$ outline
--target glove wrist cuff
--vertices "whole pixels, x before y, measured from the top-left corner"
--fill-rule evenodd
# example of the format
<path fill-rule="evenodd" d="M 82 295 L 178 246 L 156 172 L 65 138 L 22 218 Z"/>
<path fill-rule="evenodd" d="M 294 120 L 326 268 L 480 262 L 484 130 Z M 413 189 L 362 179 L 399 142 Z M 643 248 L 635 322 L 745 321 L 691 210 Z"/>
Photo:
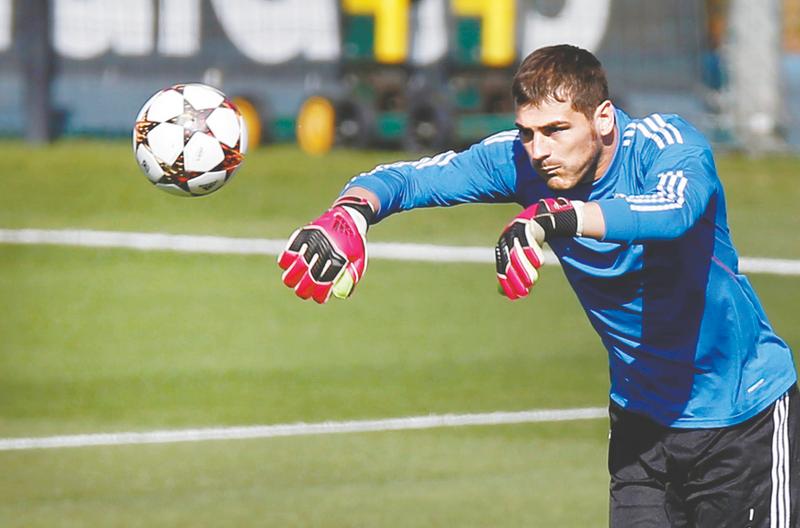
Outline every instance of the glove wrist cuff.
<path fill-rule="evenodd" d="M 579 237 L 583 236 L 584 214 L 584 202 L 576 200 L 572 200 L 571 203 L 576 214 L 576 223 L 577 221 L 575 236 Z"/>
<path fill-rule="evenodd" d="M 355 223 L 361 235 L 365 236 L 376 215 L 372 205 L 367 199 L 355 196 L 342 196 L 335 201 L 332 207 L 342 207 L 351 217 Z"/>
<path fill-rule="evenodd" d="M 545 204 L 545 210 L 537 213 L 532 219 L 541 229 L 543 233 L 543 241 L 548 241 L 557 238 L 581 236 L 583 232 L 584 202 L 580 201 L 568 201 L 564 200 L 559 202 L 555 202 L 555 208 L 551 205 Z"/>

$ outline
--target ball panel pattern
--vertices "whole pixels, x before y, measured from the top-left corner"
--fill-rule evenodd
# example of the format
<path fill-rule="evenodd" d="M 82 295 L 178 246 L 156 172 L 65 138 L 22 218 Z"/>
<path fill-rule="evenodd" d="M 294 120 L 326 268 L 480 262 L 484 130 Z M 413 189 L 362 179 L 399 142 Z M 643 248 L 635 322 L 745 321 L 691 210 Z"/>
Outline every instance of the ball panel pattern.
<path fill-rule="evenodd" d="M 248 147 L 248 133 L 246 125 L 243 116 L 239 115 L 238 117 L 239 121 L 240 138 L 239 145 L 239 150 L 242 155 L 246 154 Z"/>
<path fill-rule="evenodd" d="M 151 106 L 153 101 L 163 93 L 163 90 L 158 92 L 152 96 L 148 100 L 142 107 L 138 113 L 135 121 L 136 125 L 134 128 L 134 141 L 136 145 L 137 139 L 137 134 L 139 127 L 138 125 L 145 120 L 145 115 Z M 136 148 L 134 144 L 134 149 Z"/>
<path fill-rule="evenodd" d="M 208 135 L 201 132 L 195 132 L 188 141 L 183 149 L 184 170 L 188 172 L 205 172 L 214 169 L 225 159 L 221 144 L 218 140 Z"/>
<path fill-rule="evenodd" d="M 208 194 L 216 190 L 226 182 L 228 172 L 224 171 L 214 171 L 205 173 L 200 176 L 190 179 L 187 183 L 189 189 L 193 194 L 198 195 Z"/>
<path fill-rule="evenodd" d="M 227 147 L 225 144 L 221 144 L 224 156 L 223 161 L 214 170 L 225 170 L 229 172 L 229 175 L 238 169 L 243 160 L 243 154 L 239 149 Z"/>
<path fill-rule="evenodd" d="M 247 147 L 247 131 L 242 117 L 237 108 L 219 90 L 200 84 L 174 85 L 157 93 L 151 97 L 138 114 L 133 133 L 134 150 L 137 162 L 149 180 L 161 190 L 181 196 L 200 196 L 212 193 L 227 183 L 241 164 Z"/>
<path fill-rule="evenodd" d="M 187 190 L 180 186 L 172 183 L 155 183 L 156 187 L 170 194 L 183 197 L 191 196 L 191 193 Z"/>
<path fill-rule="evenodd" d="M 183 112 L 184 106 L 183 98 L 182 94 L 175 90 L 169 89 L 162 92 L 155 97 L 151 103 L 149 108 L 146 113 L 147 120 L 154 122 L 164 122 L 177 116 Z"/>
<path fill-rule="evenodd" d="M 210 109 L 216 108 L 221 105 L 225 98 L 222 93 L 208 86 L 196 84 L 188 84 L 183 87 L 183 97 L 191 106 L 197 110 Z"/>
<path fill-rule="evenodd" d="M 184 147 L 184 128 L 178 125 L 171 123 L 159 123 L 147 134 L 147 143 L 152 153 L 162 162 L 168 165 L 174 164 Z"/>
<path fill-rule="evenodd" d="M 159 162 L 152 153 L 148 147 L 141 143 L 136 150 L 136 157 L 140 167 L 151 182 L 156 183 L 164 176 L 164 173 Z"/>
<path fill-rule="evenodd" d="M 224 107 L 217 107 L 209 116 L 206 121 L 208 128 L 219 141 L 230 147 L 235 147 L 241 136 L 240 129 L 240 125 L 236 113 L 233 109 Z"/>

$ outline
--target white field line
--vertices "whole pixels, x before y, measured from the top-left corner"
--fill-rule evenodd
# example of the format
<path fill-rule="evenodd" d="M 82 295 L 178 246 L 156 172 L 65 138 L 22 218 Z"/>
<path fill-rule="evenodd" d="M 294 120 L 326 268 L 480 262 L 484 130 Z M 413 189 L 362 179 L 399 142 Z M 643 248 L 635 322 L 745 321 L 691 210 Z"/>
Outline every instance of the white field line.
<path fill-rule="evenodd" d="M 448 414 L 374 420 L 270 425 L 138 432 L 103 433 L 27 438 L 10 438 L 0 439 L 0 451 L 99 446 L 112 446 L 142 444 L 156 444 L 221 440 L 256 439 L 279 437 L 350 433 L 376 432 L 429 429 L 448 427 L 532 423 L 607 418 L 607 408 L 577 408 L 558 410 L 535 410 L 515 412 L 498 412 L 479 414 Z"/>
<path fill-rule="evenodd" d="M 159 250 L 198 253 L 253 254 L 276 256 L 285 248 L 286 239 L 276 240 L 253 238 L 235 238 L 212 236 L 82 230 L 6 229 L 0 229 L 0 243 L 38 245 L 43 244 L 111 248 L 121 248 L 148 251 Z M 493 248 L 461 246 L 440 246 L 425 244 L 403 243 L 369 243 L 369 254 L 370 258 L 438 262 L 459 262 L 494 263 Z M 552 263 L 557 263 L 555 257 L 552 253 L 545 258 Z"/>
<path fill-rule="evenodd" d="M 0 243 L 38 245 L 43 244 L 131 249 L 145 251 L 159 250 L 195 253 L 256 254 L 276 256 L 285 247 L 285 240 L 275 240 L 255 238 L 235 238 L 211 236 L 81 230 L 5 229 L 0 229 Z M 398 260 L 432 262 L 494 263 L 493 249 L 485 247 L 457 246 L 444 246 L 408 243 L 376 243 L 370 243 L 369 252 L 371 258 Z M 800 276 L 800 260 L 747 257 L 740 257 L 739 268 L 742 273 L 757 273 Z M 558 264 L 557 259 L 551 251 L 545 251 L 545 264 Z"/>

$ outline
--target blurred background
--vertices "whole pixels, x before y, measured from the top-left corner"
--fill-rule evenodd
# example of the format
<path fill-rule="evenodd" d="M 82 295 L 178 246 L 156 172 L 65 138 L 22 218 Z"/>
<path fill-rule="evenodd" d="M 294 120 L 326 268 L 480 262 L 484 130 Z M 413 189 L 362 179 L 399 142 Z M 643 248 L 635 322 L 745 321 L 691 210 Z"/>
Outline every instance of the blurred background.
<path fill-rule="evenodd" d="M 296 141 L 308 152 L 323 152 L 335 144 L 360 147 L 388 146 L 415 149 L 436 149 L 470 142 L 507 127 L 510 105 L 508 82 L 520 60 L 537 47 L 566 41 L 592 50 L 607 68 L 614 101 L 635 117 L 657 111 L 679 112 L 721 145 L 755 151 L 800 147 L 800 100 L 789 95 L 800 88 L 800 1 L 691 0 L 640 1 L 636 0 L 229 0 L 28 0 L 0 0 L 0 134 L 41 141 L 65 135 L 125 136 L 140 105 L 155 91 L 179 82 L 206 82 L 236 98 L 248 118 L 253 139 L 262 143 Z M 297 138 L 298 125 L 315 133 Z"/>
<path fill-rule="evenodd" d="M 499 231 L 519 210 L 512 203 L 427 209 L 396 215 L 370 228 L 370 269 L 350 300 L 322 305 L 300 301 L 281 282 L 275 254 L 293 230 L 319 215 L 352 176 L 382 163 L 419 158 L 444 148 L 456 148 L 513 125 L 508 82 L 520 60 L 538 46 L 566 42 L 592 49 L 607 68 L 613 99 L 630 114 L 680 113 L 709 135 L 725 190 L 729 223 L 742 264 L 777 332 L 796 353 L 800 348 L 797 302 L 800 292 L 800 157 L 800 0 L 0 0 L 0 429 L 0 527 L 168 526 L 391 527 L 601 527 L 607 525 L 608 360 L 604 350 L 558 266 L 543 266 L 533 295 L 514 304 L 498 295 L 492 253 Z M 181 198 L 159 191 L 142 175 L 131 149 L 131 130 L 138 111 L 153 93 L 175 83 L 200 81 L 222 88 L 243 111 L 254 145 L 234 179 L 209 197 Z M 272 438 L 235 438 L 237 427 L 542 410 L 594 409 L 590 419 Z M 40 449 L 27 440 L 87 434 L 192 430 L 227 427 L 231 438 L 213 441 L 92 446 L 70 436 L 80 447 Z M 425 260 L 415 253 L 420 246 L 400 245 L 401 261 L 377 250 L 398 243 L 435 245 L 438 252 L 481 257 Z"/>

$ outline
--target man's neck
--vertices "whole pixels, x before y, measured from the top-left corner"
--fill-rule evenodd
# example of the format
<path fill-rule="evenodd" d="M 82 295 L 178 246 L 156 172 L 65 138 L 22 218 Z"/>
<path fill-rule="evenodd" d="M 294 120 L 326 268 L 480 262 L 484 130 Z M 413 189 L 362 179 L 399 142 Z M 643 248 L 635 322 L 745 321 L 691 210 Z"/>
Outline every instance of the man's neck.
<path fill-rule="evenodd" d="M 619 135 L 618 124 L 615 119 L 614 127 L 611 133 L 608 137 L 602 138 L 603 143 L 600 155 L 597 164 L 594 181 L 598 180 L 604 176 L 610 167 L 616 152 L 619 140 Z"/>

